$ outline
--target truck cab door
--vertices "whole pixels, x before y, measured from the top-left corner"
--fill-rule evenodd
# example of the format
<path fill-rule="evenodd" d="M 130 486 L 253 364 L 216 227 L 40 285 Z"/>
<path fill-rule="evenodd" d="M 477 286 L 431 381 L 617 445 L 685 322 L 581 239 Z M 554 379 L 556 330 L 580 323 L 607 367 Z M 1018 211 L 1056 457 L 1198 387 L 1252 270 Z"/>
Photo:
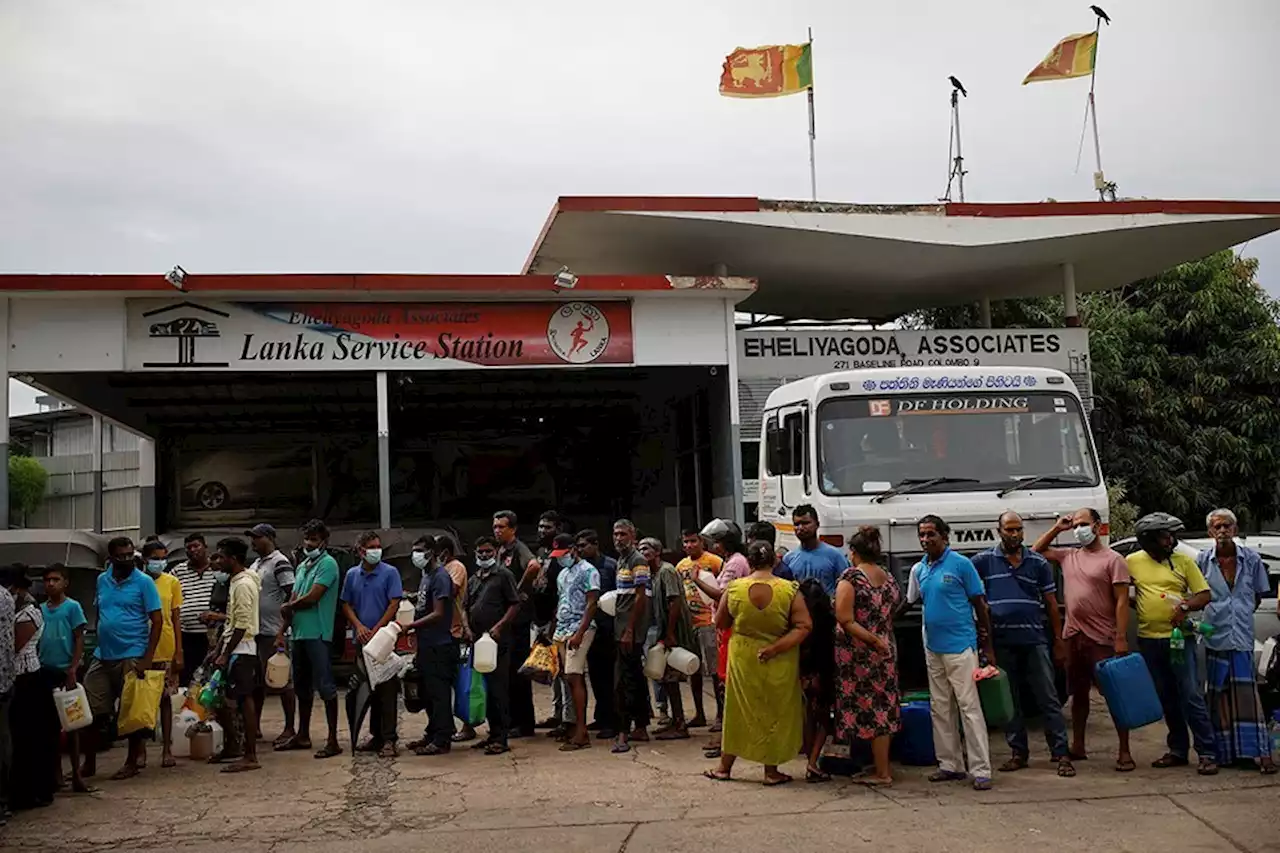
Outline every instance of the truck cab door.
<path fill-rule="evenodd" d="M 811 489 L 810 461 L 808 436 L 809 428 L 809 409 L 807 404 L 796 404 L 765 413 L 765 475 L 770 479 L 770 491 L 777 491 L 779 499 L 771 502 L 774 516 L 787 519 L 795 506 L 808 500 Z M 762 507 L 761 519 L 767 508 Z"/>

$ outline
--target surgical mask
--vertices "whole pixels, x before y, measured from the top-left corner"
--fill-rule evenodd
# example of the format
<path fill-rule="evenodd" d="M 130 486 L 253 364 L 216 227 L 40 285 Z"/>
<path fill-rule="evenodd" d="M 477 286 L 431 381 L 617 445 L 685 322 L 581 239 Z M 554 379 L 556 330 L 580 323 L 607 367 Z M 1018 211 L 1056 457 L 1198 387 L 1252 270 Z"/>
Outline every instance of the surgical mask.
<path fill-rule="evenodd" d="M 431 561 L 426 552 L 414 550 L 412 553 L 411 557 L 413 565 L 419 569 L 425 569 Z"/>
<path fill-rule="evenodd" d="M 564 568 L 567 568 L 572 566 L 574 562 L 572 555 L 565 555 L 557 558 L 559 565 Z"/>
<path fill-rule="evenodd" d="M 1078 544 L 1086 547 L 1092 544 L 1096 540 L 1096 535 L 1091 525 L 1081 525 L 1074 528 L 1074 536 Z"/>
<path fill-rule="evenodd" d="M 167 565 L 166 561 L 161 559 L 162 560 L 151 560 L 147 561 L 146 568 L 148 573 L 154 576 L 158 576 L 163 573 Z"/>
<path fill-rule="evenodd" d="M 383 550 L 380 548 L 371 548 L 365 550 L 364 558 L 365 562 L 371 565 L 375 565 L 381 562 Z"/>
<path fill-rule="evenodd" d="M 477 559 L 476 563 L 478 568 L 487 569 L 494 567 L 497 562 L 496 558 L 489 558 L 485 559 Z"/>
<path fill-rule="evenodd" d="M 326 550 L 322 547 L 317 548 L 305 548 L 304 551 L 305 556 L 310 559 L 314 559 L 322 555 Z"/>

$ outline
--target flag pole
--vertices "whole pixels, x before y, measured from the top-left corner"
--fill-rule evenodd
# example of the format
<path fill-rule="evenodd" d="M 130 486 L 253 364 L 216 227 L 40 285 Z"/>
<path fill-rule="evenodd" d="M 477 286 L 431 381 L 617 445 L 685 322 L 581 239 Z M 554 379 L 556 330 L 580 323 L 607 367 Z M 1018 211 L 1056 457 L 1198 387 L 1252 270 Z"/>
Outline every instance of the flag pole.
<path fill-rule="evenodd" d="M 815 143 L 816 137 L 813 74 L 813 56 L 812 49 L 813 39 L 811 26 L 808 30 L 808 42 L 810 61 L 810 82 L 807 95 L 809 127 L 809 161 L 811 184 L 811 197 L 813 201 L 817 201 L 816 169 Z"/>
<path fill-rule="evenodd" d="M 1117 187 L 1115 183 L 1106 181 L 1101 159 L 1099 134 L 1097 121 L 1095 92 L 1097 57 L 1102 19 L 1099 15 L 1095 24 L 1094 61 L 1090 77 L 1091 81 L 1087 104 L 1092 130 L 1095 153 L 1096 170 L 1094 178 L 1095 187 L 1102 201 L 1115 200 Z"/>

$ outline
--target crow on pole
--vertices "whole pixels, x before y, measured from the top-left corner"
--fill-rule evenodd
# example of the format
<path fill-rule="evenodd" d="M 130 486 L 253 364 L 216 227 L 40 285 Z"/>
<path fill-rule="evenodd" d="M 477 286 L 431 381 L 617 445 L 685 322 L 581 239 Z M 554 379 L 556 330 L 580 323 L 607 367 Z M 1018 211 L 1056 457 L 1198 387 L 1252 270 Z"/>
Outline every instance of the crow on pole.
<path fill-rule="evenodd" d="M 967 91 L 961 82 L 954 76 L 950 76 L 949 80 L 955 90 L 956 90 L 963 96 L 967 97 Z"/>
<path fill-rule="evenodd" d="M 1106 12 L 1100 7 L 1096 5 L 1092 5 L 1089 7 L 1091 10 L 1099 20 L 1103 21 L 1108 25 L 1112 22 Z"/>

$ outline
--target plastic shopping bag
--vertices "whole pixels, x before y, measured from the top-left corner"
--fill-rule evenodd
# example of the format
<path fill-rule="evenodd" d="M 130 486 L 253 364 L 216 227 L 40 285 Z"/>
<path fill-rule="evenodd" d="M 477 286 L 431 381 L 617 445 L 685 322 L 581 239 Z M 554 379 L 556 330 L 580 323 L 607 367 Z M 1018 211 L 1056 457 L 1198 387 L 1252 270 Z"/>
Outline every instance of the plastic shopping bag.
<path fill-rule="evenodd" d="M 160 701 L 165 689 L 165 673 L 161 671 L 148 671 L 141 676 L 131 672 L 125 674 L 117 729 L 120 736 L 142 731 L 154 730 L 157 725 Z"/>
<path fill-rule="evenodd" d="M 460 664 L 455 685 L 454 715 L 469 725 L 478 725 L 484 722 L 487 712 L 487 696 L 484 676 L 473 669 L 469 660 L 465 660 Z"/>
<path fill-rule="evenodd" d="M 533 646 L 529 656 L 519 670 L 520 675 L 527 677 L 541 684 L 550 685 L 560 670 L 558 655 L 553 647 L 544 641 L 540 641 Z"/>

